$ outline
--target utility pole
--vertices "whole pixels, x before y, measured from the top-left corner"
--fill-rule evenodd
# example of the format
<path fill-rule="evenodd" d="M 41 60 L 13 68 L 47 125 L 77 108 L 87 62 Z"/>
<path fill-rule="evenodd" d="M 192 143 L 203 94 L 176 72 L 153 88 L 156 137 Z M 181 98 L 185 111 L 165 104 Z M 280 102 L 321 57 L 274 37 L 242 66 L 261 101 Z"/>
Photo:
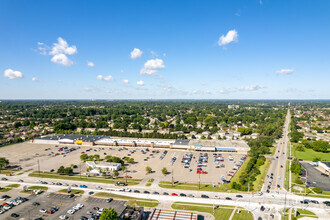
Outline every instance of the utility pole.
<path fill-rule="evenodd" d="M 125 171 L 126 175 L 125 174 L 126 182 L 126 186 L 127 184 L 127 169 L 129 169 L 125 167 Z"/>
<path fill-rule="evenodd" d="M 39 158 L 38 160 L 38 171 L 40 177 L 40 169 Z"/>
<path fill-rule="evenodd" d="M 201 182 L 200 177 L 200 172 L 199 174 L 199 180 L 198 178 L 199 184 L 199 191 L 200 189 L 200 180 Z"/>
<path fill-rule="evenodd" d="M 174 186 L 174 182 L 173 171 L 173 167 L 172 169 L 172 173 L 171 171 L 172 177 L 172 188 Z"/>

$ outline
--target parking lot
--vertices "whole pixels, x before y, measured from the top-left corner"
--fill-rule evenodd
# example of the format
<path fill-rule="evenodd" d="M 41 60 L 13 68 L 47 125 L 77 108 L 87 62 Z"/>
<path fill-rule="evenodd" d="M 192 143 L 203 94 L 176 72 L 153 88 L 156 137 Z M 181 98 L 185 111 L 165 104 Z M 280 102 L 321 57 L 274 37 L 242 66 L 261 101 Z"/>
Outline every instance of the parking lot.
<path fill-rule="evenodd" d="M 126 201 L 116 200 L 112 200 L 110 203 L 106 202 L 106 199 L 90 197 L 76 197 L 71 198 L 67 195 L 63 194 L 58 194 L 54 193 L 49 195 L 43 194 L 38 196 L 25 194 L 25 197 L 29 200 L 19 205 L 14 207 L 1 215 L 0 219 L 16 219 L 10 215 L 15 212 L 19 217 L 23 217 L 27 219 L 33 219 L 37 218 L 48 219 L 59 219 L 59 217 L 64 215 L 67 216 L 67 219 L 79 219 L 81 216 L 90 217 L 92 213 L 97 213 L 97 211 L 103 208 L 115 208 L 119 214 L 124 210 Z M 72 208 L 78 204 L 83 204 L 83 207 L 81 209 L 77 209 L 74 214 L 67 214 L 68 210 Z M 53 207 L 57 208 L 58 210 L 51 214 L 46 212 L 50 210 Z"/>
<path fill-rule="evenodd" d="M 137 179 L 154 179 L 162 181 L 171 181 L 172 175 L 175 181 L 191 183 L 197 183 L 199 176 L 197 169 L 202 170 L 200 176 L 201 182 L 211 184 L 217 184 L 221 181 L 221 177 L 229 181 L 231 177 L 236 171 L 232 169 L 237 165 L 244 154 L 223 152 L 216 152 L 217 155 L 221 154 L 223 161 L 217 163 L 214 159 L 214 152 L 207 152 L 208 160 L 198 167 L 200 156 L 206 152 L 197 151 L 191 152 L 192 157 L 189 163 L 182 163 L 183 155 L 190 152 L 185 150 L 180 150 L 156 148 L 150 148 L 147 152 L 146 148 L 138 147 L 124 147 L 82 146 L 78 149 L 71 152 L 62 154 L 62 151 L 58 151 L 60 147 L 68 146 L 68 148 L 77 147 L 73 145 L 60 145 L 56 148 L 55 145 L 46 144 L 21 143 L 12 146 L 0 149 L 0 154 L 4 153 L 10 161 L 19 163 L 25 170 L 32 168 L 37 171 L 39 161 L 40 171 L 49 171 L 53 169 L 56 171 L 60 166 L 69 166 L 72 164 L 77 165 L 73 172 L 79 173 L 81 168 L 82 173 L 86 172 L 86 166 L 81 162 L 80 157 L 82 152 L 86 153 L 90 155 L 95 154 L 99 154 L 102 159 L 107 155 L 117 156 L 121 158 L 128 157 L 134 158 L 135 164 L 127 164 L 128 171 L 127 175 Z M 153 173 L 146 175 L 145 168 L 148 166 L 152 167 Z M 163 175 L 161 171 L 165 167 L 168 171 L 168 175 Z M 167 153 L 162 160 L 160 157 L 166 149 Z M 120 173 L 121 177 L 126 174 Z M 60 155 L 53 156 L 58 153 Z M 61 163 L 57 163 L 60 159 Z M 228 159 L 232 157 L 231 161 Z"/>
<path fill-rule="evenodd" d="M 307 182 L 309 182 L 309 186 L 312 187 L 318 187 L 325 191 L 330 191 L 330 178 L 325 176 L 321 175 L 321 172 L 316 169 L 310 164 L 306 162 L 301 162 L 301 164 L 307 171 L 308 176 L 307 177 Z M 302 178 L 303 181 L 305 181 L 305 178 Z"/>

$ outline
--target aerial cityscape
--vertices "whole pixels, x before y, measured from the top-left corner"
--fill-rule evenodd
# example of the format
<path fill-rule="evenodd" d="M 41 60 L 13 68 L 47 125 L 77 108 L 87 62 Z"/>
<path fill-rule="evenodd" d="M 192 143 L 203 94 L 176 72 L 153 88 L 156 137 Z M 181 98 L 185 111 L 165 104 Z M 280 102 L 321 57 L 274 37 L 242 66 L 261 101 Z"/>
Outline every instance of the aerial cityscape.
<path fill-rule="evenodd" d="M 278 1 L 262 0 L 242 1 L 216 0 L 178 0 L 69 1 L 59 0 L 30 1 L 4 0 L 0 2 L 0 73 L 0 219 L 149 220 L 259 220 L 330 219 L 330 68 L 329 64 L 330 38 L 330 2 L 323 0 Z"/>

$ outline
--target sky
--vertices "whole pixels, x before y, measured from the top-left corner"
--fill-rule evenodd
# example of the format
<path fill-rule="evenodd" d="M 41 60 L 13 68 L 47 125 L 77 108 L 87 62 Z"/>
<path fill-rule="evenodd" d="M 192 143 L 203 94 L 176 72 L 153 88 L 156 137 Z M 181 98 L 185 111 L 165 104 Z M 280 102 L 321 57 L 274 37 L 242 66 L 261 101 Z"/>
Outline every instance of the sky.
<path fill-rule="evenodd" d="M 109 1 L 93 0 L 87 1 L 37 0 L 33 1 L 17 0 L 1 0 L 0 8 L 0 99 L 240 99 L 330 99 L 330 1 L 326 0 L 213 0 L 133 0 Z"/>

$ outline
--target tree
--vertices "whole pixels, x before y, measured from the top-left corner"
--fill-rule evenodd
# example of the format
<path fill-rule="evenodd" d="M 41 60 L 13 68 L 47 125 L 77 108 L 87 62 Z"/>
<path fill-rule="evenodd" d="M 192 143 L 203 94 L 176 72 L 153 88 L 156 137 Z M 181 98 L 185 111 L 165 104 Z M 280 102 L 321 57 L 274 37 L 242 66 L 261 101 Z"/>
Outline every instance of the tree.
<path fill-rule="evenodd" d="M 116 220 L 118 219 L 118 215 L 114 208 L 108 208 L 110 209 L 105 209 L 103 210 L 101 215 L 100 216 L 100 220 Z"/>
<path fill-rule="evenodd" d="M 113 174 L 116 178 L 119 174 L 120 173 L 116 170 L 115 171 L 114 169 Z"/>
<path fill-rule="evenodd" d="M 152 171 L 152 168 L 148 166 L 146 168 L 146 172 L 149 173 L 153 172 Z"/>
<path fill-rule="evenodd" d="M 85 162 L 86 161 L 88 160 L 89 156 L 86 154 L 82 154 L 80 157 L 81 160 Z"/>
<path fill-rule="evenodd" d="M 8 165 L 9 163 L 9 159 L 8 161 L 5 157 L 1 157 L 0 160 L 0 169 L 2 169 Z"/>
<path fill-rule="evenodd" d="M 58 174 L 64 174 L 65 170 L 64 166 L 60 166 L 57 171 Z"/>
<path fill-rule="evenodd" d="M 166 175 L 168 172 L 167 167 L 166 169 L 165 167 L 161 170 L 164 175 Z"/>
<path fill-rule="evenodd" d="M 22 123 L 20 122 L 15 122 L 14 125 L 15 128 L 18 128 L 22 126 Z"/>

